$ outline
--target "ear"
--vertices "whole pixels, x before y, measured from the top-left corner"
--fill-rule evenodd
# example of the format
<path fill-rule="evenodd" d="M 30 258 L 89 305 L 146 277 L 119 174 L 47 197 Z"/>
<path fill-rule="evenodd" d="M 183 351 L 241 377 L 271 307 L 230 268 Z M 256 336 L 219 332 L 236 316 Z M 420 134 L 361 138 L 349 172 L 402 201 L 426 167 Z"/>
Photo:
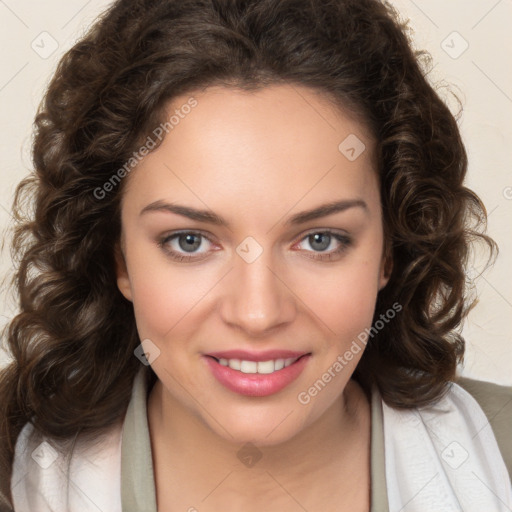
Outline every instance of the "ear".
<path fill-rule="evenodd" d="M 379 291 L 385 287 L 389 281 L 393 268 L 393 261 L 391 248 L 388 243 L 385 243 L 385 247 L 384 249 L 379 272 Z"/>
<path fill-rule="evenodd" d="M 132 301 L 132 294 L 131 285 L 123 252 L 121 247 L 122 243 L 120 242 L 116 244 L 114 252 L 115 256 L 116 275 L 117 281 L 117 285 L 120 291 L 126 299 Z"/>

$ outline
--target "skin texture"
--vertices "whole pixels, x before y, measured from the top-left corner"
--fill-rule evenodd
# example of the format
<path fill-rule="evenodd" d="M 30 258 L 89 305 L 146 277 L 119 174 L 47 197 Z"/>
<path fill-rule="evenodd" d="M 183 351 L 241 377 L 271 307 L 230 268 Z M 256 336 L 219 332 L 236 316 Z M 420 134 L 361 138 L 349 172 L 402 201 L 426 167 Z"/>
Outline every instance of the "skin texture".
<path fill-rule="evenodd" d="M 387 284 L 390 263 L 383 257 L 384 244 L 378 181 L 373 157 L 374 143 L 364 125 L 331 105 L 319 93 L 304 87 L 277 85 L 252 93 L 215 86 L 193 95 L 198 104 L 137 167 L 128 178 L 122 202 L 122 255 L 118 257 L 118 286 L 125 297 L 133 302 L 140 340 L 148 339 L 160 352 L 151 365 L 159 378 L 147 401 L 159 509 L 164 510 L 290 510 L 338 510 L 341 502 L 352 510 L 369 510 L 369 400 L 351 376 L 362 354 L 362 350 L 305 406 L 298 401 L 298 393 L 308 390 L 371 323 L 378 291 Z M 232 349 L 253 350 L 286 349 L 312 353 L 303 373 L 282 391 L 267 397 L 245 397 L 225 388 L 214 378 L 204 360 L 205 353 Z M 228 220 L 229 228 L 192 220 L 168 211 L 140 211 L 157 200 L 212 211 Z M 337 200 L 361 200 L 367 204 L 293 226 L 284 224 L 291 215 Z M 352 162 L 337 147 L 349 134 L 355 134 L 367 148 Z M 179 246 L 179 238 L 168 239 L 176 230 L 199 231 L 201 245 L 190 253 Z M 248 237 L 253 237 L 263 252 L 249 264 L 235 250 Z M 333 237 L 322 246 L 307 236 L 329 229 L 350 238 L 348 246 Z M 252 467 L 245 466 L 236 453 L 249 441 L 261 459 Z M 196 261 L 182 262 L 169 258 L 169 251 L 196 256 Z M 169 107 L 170 114 L 190 97 L 176 97 Z"/>

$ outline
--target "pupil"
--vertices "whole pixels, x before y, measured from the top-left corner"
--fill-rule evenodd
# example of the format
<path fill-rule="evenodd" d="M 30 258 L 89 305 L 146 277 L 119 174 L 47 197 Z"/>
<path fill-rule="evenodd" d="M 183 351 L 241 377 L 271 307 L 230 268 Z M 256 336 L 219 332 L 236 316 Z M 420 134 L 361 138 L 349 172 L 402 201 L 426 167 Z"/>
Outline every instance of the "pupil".
<path fill-rule="evenodd" d="M 314 247 L 315 242 L 316 243 L 320 243 L 321 247 L 315 247 L 319 250 L 325 250 L 329 245 L 330 239 L 330 235 L 325 233 L 318 233 L 310 236 L 313 238 L 312 246 Z M 324 239 L 324 243 L 322 245 L 322 239 Z"/>
<path fill-rule="evenodd" d="M 197 236 L 192 234 L 186 234 L 188 235 L 181 236 L 180 239 L 180 247 L 185 250 L 193 249 L 192 250 L 199 248 L 200 243 Z M 182 241 L 184 237 L 186 240 L 185 244 L 182 244 Z M 196 239 L 194 242 L 194 238 Z"/>

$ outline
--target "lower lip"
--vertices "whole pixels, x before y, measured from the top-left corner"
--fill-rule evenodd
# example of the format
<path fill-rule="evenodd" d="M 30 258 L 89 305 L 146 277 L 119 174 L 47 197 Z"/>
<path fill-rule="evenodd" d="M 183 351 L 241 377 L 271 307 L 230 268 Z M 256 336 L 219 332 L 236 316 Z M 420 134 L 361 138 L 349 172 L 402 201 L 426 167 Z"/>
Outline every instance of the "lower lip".
<path fill-rule="evenodd" d="M 270 374 L 246 374 L 222 365 L 215 359 L 205 355 L 205 360 L 216 379 L 228 389 L 241 395 L 259 397 L 268 396 L 277 393 L 283 389 L 296 379 L 303 371 L 311 355 L 309 354 L 302 357 L 294 363 L 289 366 Z"/>

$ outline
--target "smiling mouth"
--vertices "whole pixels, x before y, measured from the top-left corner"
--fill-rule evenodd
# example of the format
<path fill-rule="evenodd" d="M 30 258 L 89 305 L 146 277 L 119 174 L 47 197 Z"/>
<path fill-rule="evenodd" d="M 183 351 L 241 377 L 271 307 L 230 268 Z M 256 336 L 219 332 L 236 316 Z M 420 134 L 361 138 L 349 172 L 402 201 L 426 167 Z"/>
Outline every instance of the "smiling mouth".
<path fill-rule="evenodd" d="M 290 366 L 306 356 L 310 355 L 310 353 L 297 357 L 270 359 L 266 361 L 255 361 L 233 358 L 229 359 L 223 358 L 219 358 L 212 356 L 207 356 L 217 361 L 220 365 L 245 374 L 260 374 L 267 375 L 275 373 Z"/>
<path fill-rule="evenodd" d="M 244 351 L 234 351 L 203 355 L 204 360 L 213 376 L 219 383 L 229 390 L 238 394 L 253 397 L 265 397 L 279 392 L 288 386 L 302 374 L 313 354 L 279 350 L 257 354 Z"/>

